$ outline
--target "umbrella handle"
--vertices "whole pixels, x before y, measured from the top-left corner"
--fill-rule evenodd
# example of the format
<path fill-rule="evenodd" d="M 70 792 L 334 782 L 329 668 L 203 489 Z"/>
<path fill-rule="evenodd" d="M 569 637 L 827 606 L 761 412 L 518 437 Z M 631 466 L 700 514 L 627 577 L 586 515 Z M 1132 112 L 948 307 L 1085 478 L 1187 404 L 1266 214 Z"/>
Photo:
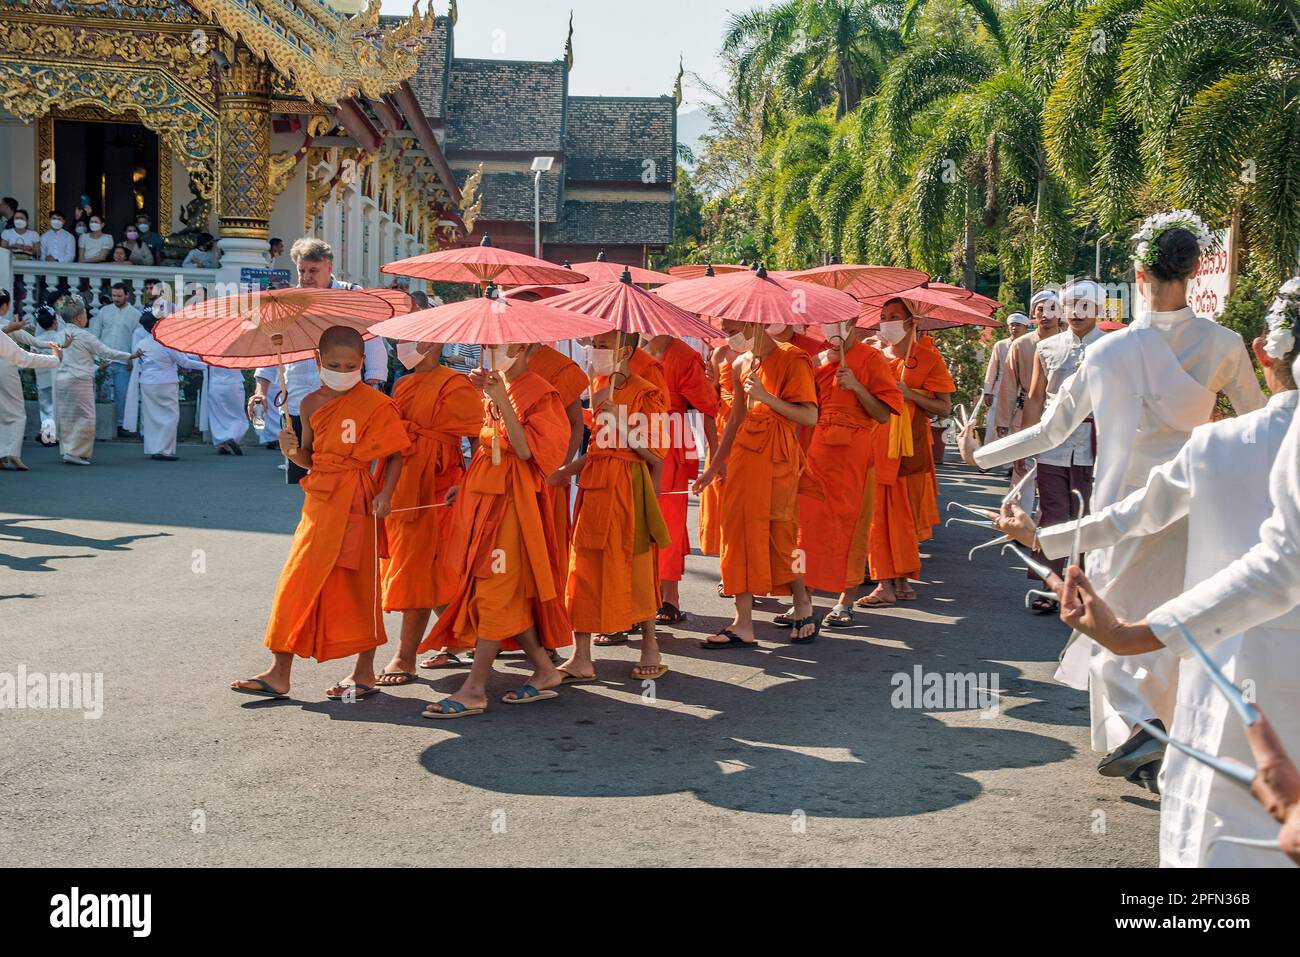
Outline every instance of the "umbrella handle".
<path fill-rule="evenodd" d="M 500 417 L 500 413 L 496 406 L 495 402 L 489 400 L 489 417 L 493 422 L 493 427 L 491 449 L 491 461 L 494 466 L 501 463 L 501 453 L 499 443 L 499 431 L 496 425 Z M 480 371 L 486 371 L 483 358 L 483 351 L 480 347 Z"/>

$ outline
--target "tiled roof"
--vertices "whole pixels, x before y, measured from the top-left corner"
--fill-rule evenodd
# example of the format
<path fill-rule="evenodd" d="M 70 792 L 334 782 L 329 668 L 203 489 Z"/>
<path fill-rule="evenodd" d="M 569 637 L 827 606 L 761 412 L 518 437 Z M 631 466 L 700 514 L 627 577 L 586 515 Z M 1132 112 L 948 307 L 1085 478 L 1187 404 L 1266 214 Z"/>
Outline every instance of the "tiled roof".
<path fill-rule="evenodd" d="M 644 175 L 649 173 L 657 183 L 672 183 L 675 175 L 675 144 L 676 107 L 672 97 L 651 98 L 629 97 L 570 97 L 566 136 L 567 177 L 570 182 L 595 181 L 634 183 L 645 182 Z"/>
<path fill-rule="evenodd" d="M 484 200 L 479 219 L 485 221 L 534 222 L 534 176 L 531 172 L 485 170 L 478 191 Z M 559 216 L 561 185 L 561 168 L 557 165 L 548 173 L 542 175 L 540 193 L 540 210 L 542 223 L 555 223 Z M 454 166 L 453 171 L 461 188 L 474 167 Z"/>
<path fill-rule="evenodd" d="M 562 220 L 545 228 L 543 235 L 547 243 L 592 244 L 634 244 L 667 245 L 673 240 L 673 203 L 669 201 L 583 201 L 565 201 Z"/>
<path fill-rule="evenodd" d="M 432 38 L 424 42 L 419 55 L 416 72 L 409 82 L 427 117 L 437 120 L 445 118 L 447 110 L 447 100 L 453 50 L 452 28 L 448 17 L 438 16 L 436 20 Z M 406 16 L 380 16 L 380 26 L 387 31 L 406 20 Z"/>
<path fill-rule="evenodd" d="M 452 62 L 447 109 L 447 147 L 449 151 L 556 152 L 563 150 L 567 75 L 563 62 L 500 61 L 456 58 Z"/>

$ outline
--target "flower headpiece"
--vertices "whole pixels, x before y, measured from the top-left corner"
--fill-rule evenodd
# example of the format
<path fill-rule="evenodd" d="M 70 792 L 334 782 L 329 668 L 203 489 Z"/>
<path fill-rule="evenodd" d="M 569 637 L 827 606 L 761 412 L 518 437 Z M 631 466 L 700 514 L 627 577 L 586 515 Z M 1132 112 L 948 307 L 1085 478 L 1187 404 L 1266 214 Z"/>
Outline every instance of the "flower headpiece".
<path fill-rule="evenodd" d="M 87 304 L 84 298 L 80 295 L 73 292 L 69 292 L 62 296 L 54 302 L 54 307 L 57 311 L 61 312 L 63 308 L 73 305 L 79 306 L 83 310 L 87 310 Z"/>
<path fill-rule="evenodd" d="M 1296 330 L 1300 320 L 1300 278 L 1293 278 L 1282 285 L 1267 314 L 1267 329 L 1264 348 L 1265 353 L 1275 360 L 1283 360 L 1294 350 L 1296 343 Z"/>
<path fill-rule="evenodd" d="M 1179 209 L 1153 215 L 1144 220 L 1137 232 L 1133 235 L 1132 240 L 1135 244 L 1135 260 L 1145 265 L 1153 265 L 1158 257 L 1158 240 L 1166 232 L 1172 229 L 1181 228 L 1193 234 L 1203 255 L 1214 247 L 1215 239 L 1198 215 L 1189 209 Z"/>

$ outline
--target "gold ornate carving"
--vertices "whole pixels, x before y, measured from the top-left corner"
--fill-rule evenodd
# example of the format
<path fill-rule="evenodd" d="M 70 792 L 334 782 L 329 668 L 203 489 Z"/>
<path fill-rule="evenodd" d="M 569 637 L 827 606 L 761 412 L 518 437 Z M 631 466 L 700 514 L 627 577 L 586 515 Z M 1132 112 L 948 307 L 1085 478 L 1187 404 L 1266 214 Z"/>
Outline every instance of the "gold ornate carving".
<path fill-rule="evenodd" d="M 223 70 L 219 109 L 221 137 L 221 176 L 219 192 L 219 227 L 223 236 L 267 239 L 270 215 L 274 197 L 270 187 L 270 67 L 242 44 L 235 47 Z"/>
<path fill-rule="evenodd" d="M 297 164 L 295 152 L 282 151 L 272 154 L 269 158 L 269 189 L 272 197 L 279 196 L 287 186 Z"/>

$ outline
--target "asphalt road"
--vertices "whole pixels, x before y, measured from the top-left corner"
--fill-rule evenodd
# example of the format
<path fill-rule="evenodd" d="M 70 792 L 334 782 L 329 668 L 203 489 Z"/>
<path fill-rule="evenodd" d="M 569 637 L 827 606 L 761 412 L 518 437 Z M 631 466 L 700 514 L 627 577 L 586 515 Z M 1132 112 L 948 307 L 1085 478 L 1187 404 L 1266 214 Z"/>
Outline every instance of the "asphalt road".
<path fill-rule="evenodd" d="M 348 669 L 343 663 L 297 663 L 290 702 L 265 702 L 230 693 L 227 681 L 262 670 L 264 621 L 297 516 L 300 491 L 284 486 L 276 454 L 254 449 L 238 460 L 189 444 L 175 465 L 143 459 L 138 444 L 100 444 L 92 469 L 63 466 L 52 449 L 25 448 L 30 474 L 0 473 L 0 690 L 7 674 L 102 673 L 102 717 L 88 720 L 76 709 L 0 709 L 0 857 L 10 865 L 485 864 L 598 865 L 1149 865 L 1156 862 L 1157 804 L 1149 793 L 1097 775 L 1087 739 L 1087 697 L 1050 680 L 1065 629 L 1023 610 L 1024 571 L 990 551 L 968 564 L 966 553 L 986 532 L 957 525 L 930 541 L 918 602 L 859 615 L 859 625 L 795 647 L 767 622 L 780 608 L 773 600 L 760 604 L 761 651 L 700 652 L 695 640 L 730 618 L 716 591 L 717 559 L 690 558 L 682 602 L 693 618 L 663 642 L 672 671 L 648 693 L 628 675 L 635 649 L 599 650 L 600 684 L 565 688 L 559 700 L 524 708 L 495 707 L 482 717 L 439 724 L 420 718 L 422 706 L 459 686 L 460 673 L 450 672 L 352 704 L 327 703 L 321 692 Z M 919 666 L 922 677 L 972 674 L 992 707 L 894 706 Z M 1004 482 L 957 465 L 940 467 L 943 495 L 988 504 Z M 524 665 L 499 662 L 495 696 L 518 684 Z"/>

